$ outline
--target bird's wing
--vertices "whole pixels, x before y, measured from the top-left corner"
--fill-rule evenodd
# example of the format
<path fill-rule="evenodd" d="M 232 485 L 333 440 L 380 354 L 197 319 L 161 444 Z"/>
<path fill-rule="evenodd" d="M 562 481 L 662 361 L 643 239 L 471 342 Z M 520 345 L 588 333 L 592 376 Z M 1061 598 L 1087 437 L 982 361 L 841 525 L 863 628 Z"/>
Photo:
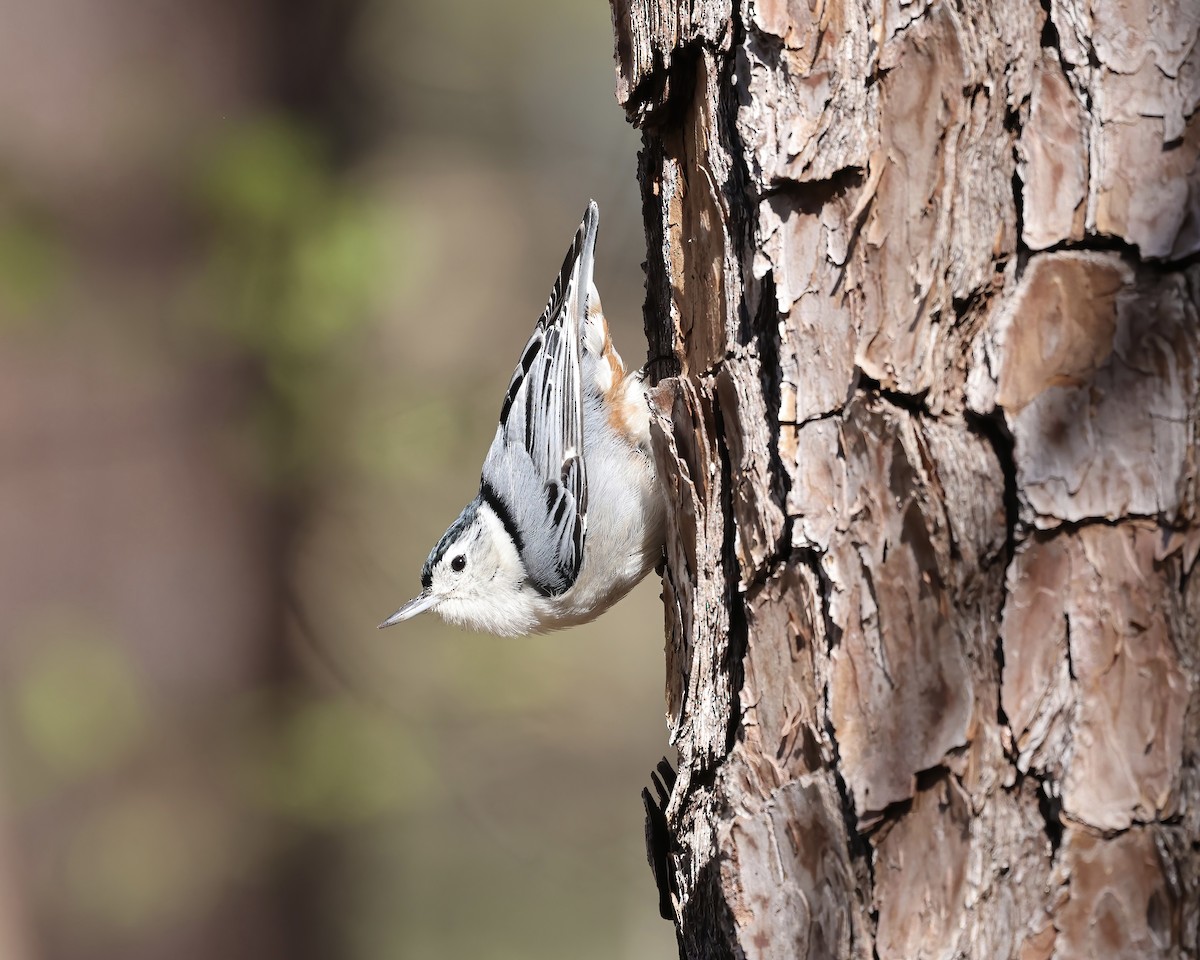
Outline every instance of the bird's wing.
<path fill-rule="evenodd" d="M 545 596 L 559 596 L 573 585 L 581 569 L 586 531 L 587 483 L 583 449 L 583 422 L 580 330 L 587 313 L 588 292 L 591 287 L 598 220 L 598 206 L 590 201 L 545 308 L 513 374 L 501 411 L 499 427 L 482 469 L 480 497 L 495 511 L 513 538 L 531 584 Z"/>

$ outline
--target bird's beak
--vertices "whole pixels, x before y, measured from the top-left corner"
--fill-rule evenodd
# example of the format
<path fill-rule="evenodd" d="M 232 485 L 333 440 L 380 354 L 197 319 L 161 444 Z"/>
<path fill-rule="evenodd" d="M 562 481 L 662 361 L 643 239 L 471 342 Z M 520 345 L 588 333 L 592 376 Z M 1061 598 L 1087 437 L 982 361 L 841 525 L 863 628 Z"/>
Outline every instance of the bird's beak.
<path fill-rule="evenodd" d="M 391 626 L 411 618 L 431 608 L 437 600 L 430 591 L 423 591 L 422 593 L 402 606 L 398 611 L 379 624 L 379 629 Z"/>

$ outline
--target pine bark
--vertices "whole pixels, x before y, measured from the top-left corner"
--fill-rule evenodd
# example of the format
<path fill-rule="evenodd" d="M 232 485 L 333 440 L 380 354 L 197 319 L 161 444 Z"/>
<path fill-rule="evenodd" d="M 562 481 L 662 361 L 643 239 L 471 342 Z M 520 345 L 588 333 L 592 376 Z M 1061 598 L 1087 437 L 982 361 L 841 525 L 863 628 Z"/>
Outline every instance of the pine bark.
<path fill-rule="evenodd" d="M 1200 590 L 1191 577 L 1198 551 L 1196 426 L 1200 423 L 1200 16 L 1187 0 L 1148 6 L 1093 0 L 851 3 L 847 0 L 613 0 L 619 99 L 645 136 L 639 172 L 648 242 L 646 324 L 652 357 L 657 455 L 673 501 L 665 572 L 667 721 L 679 773 L 647 833 L 664 906 L 686 958 L 1200 957 Z"/>

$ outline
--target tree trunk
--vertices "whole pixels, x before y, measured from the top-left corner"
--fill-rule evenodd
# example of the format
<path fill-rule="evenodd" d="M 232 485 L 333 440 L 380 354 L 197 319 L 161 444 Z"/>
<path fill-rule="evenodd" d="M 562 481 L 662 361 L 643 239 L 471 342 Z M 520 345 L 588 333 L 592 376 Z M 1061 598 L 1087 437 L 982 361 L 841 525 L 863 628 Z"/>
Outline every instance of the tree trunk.
<path fill-rule="evenodd" d="M 1200 591 L 1189 577 L 1200 545 L 1196 516 L 1200 357 L 1199 19 L 1189 0 L 1149 8 L 1097 0 L 974 3 L 613 0 L 620 100 L 645 134 L 640 173 L 648 243 L 646 325 L 654 362 L 657 452 L 673 502 L 665 578 L 668 728 L 679 755 L 678 777 L 649 837 L 664 901 L 686 958 L 887 957 L 1198 957 L 1200 934 Z"/>

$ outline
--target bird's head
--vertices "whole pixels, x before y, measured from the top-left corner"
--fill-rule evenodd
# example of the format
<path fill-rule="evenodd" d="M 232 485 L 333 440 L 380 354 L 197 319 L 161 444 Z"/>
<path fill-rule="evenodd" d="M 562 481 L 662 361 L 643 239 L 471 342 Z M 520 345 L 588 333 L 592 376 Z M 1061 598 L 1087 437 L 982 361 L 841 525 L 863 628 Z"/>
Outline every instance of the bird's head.
<path fill-rule="evenodd" d="M 433 611 L 450 623 L 507 637 L 529 633 L 536 621 L 530 609 L 524 571 L 516 546 L 500 520 L 488 504 L 478 498 L 468 504 L 432 550 L 422 569 L 422 591 L 382 623 L 380 628 L 394 625 L 426 611 Z"/>

